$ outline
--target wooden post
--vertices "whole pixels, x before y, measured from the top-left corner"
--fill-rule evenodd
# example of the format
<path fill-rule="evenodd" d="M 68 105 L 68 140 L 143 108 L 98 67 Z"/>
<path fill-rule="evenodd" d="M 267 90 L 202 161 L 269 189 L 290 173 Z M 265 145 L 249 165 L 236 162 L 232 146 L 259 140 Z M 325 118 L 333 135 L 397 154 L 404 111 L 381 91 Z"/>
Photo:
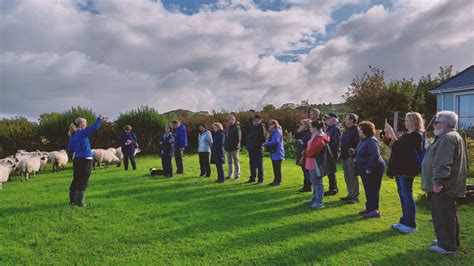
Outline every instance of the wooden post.
<path fill-rule="evenodd" d="M 394 114 L 393 127 L 395 134 L 398 134 L 398 111 L 395 111 Z"/>

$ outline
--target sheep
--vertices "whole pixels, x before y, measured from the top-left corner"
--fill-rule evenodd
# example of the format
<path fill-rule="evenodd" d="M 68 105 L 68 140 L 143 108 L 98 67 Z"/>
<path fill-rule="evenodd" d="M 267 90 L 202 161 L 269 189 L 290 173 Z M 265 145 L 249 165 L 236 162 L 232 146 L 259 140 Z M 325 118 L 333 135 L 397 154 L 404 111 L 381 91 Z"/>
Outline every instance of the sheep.
<path fill-rule="evenodd" d="M 95 170 L 95 163 L 97 163 L 100 169 L 101 167 L 101 163 L 106 163 L 106 168 L 111 163 L 115 163 L 119 168 L 120 164 L 120 160 L 114 153 L 109 150 L 99 149 L 94 149 L 92 150 L 93 154 L 93 160 L 94 158 L 93 166 Z"/>
<path fill-rule="evenodd" d="M 29 158 L 21 160 L 19 163 L 19 170 L 22 176 L 22 182 L 26 174 L 26 180 L 28 180 L 30 174 L 32 173 L 34 178 L 35 176 L 36 178 L 36 172 L 38 172 L 46 159 L 47 162 L 47 157 L 42 156 L 40 152 L 37 153 L 37 154 Z"/>
<path fill-rule="evenodd" d="M 13 161 L 6 159 L 8 160 L 1 160 L 0 163 L 0 191 L 2 188 L 4 183 L 8 181 L 11 174 L 16 165 L 15 164 Z"/>
<path fill-rule="evenodd" d="M 106 150 L 111 152 L 116 155 L 118 159 L 119 157 L 120 163 L 119 161 L 118 166 L 120 166 L 124 156 L 123 155 L 121 148 L 122 147 L 117 147 L 119 148 L 110 148 Z"/>
<path fill-rule="evenodd" d="M 66 151 L 65 150 L 62 150 L 58 151 L 54 151 L 50 153 L 49 152 L 50 161 L 51 159 L 53 174 L 56 170 L 57 173 L 59 170 L 63 170 L 65 166 L 68 162 L 68 156 Z"/>

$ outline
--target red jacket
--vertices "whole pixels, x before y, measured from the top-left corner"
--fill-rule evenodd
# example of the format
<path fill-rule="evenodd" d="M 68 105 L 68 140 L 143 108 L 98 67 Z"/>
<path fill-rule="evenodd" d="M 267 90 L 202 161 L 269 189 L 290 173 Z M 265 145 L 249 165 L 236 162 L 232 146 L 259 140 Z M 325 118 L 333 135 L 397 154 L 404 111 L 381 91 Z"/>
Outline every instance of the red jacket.
<path fill-rule="evenodd" d="M 317 156 L 324 148 L 324 143 L 328 145 L 330 141 L 330 137 L 327 134 L 323 133 L 323 135 L 317 135 L 312 137 L 308 142 L 308 146 L 304 152 L 305 159 L 306 158 L 313 158 Z"/>

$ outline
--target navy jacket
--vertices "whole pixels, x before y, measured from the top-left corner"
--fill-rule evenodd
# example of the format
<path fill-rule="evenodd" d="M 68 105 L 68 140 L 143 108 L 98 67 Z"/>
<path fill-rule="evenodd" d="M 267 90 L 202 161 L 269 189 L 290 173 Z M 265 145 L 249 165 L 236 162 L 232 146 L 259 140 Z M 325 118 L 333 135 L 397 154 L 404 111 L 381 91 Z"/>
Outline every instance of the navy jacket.
<path fill-rule="evenodd" d="M 217 131 L 219 132 L 213 132 L 212 135 L 213 141 L 211 151 L 211 163 L 214 164 L 225 164 L 225 157 L 224 148 L 225 134 L 221 131 Z"/>
<path fill-rule="evenodd" d="M 185 148 L 188 146 L 187 141 L 186 125 L 180 125 L 177 129 L 176 127 L 176 132 L 175 137 L 176 135 L 175 143 L 175 147 L 178 148 Z"/>
<path fill-rule="evenodd" d="M 339 128 L 337 125 L 333 125 L 335 126 L 328 127 L 326 131 L 326 134 L 330 137 L 330 141 L 329 146 L 334 157 L 337 160 L 339 157 L 340 152 L 341 148 L 341 133 Z"/>
<path fill-rule="evenodd" d="M 423 136 L 421 132 L 415 131 L 417 132 L 407 133 L 402 136 L 393 144 L 389 161 L 389 165 L 387 171 L 387 176 L 407 176 L 412 177 L 416 176 L 420 173 L 419 162 L 419 158 L 421 155 L 424 143 L 423 142 Z"/>
<path fill-rule="evenodd" d="M 262 146 L 265 141 L 265 127 L 263 123 L 261 125 L 255 126 L 251 125 L 251 128 L 249 133 L 246 138 L 247 149 L 250 151 L 262 151 Z"/>
<path fill-rule="evenodd" d="M 361 141 L 358 146 L 356 150 L 356 167 L 359 173 L 363 173 L 367 170 L 374 171 L 378 168 L 376 167 L 384 166 L 384 162 L 382 156 L 381 158 L 378 142 L 375 137 L 369 137 L 371 138 L 366 138 Z"/>
<path fill-rule="evenodd" d="M 160 142 L 161 148 L 161 155 L 164 156 L 169 157 L 173 157 L 174 155 L 174 146 L 175 138 L 174 134 L 171 133 L 167 134 L 165 133 L 162 138 Z"/>
<path fill-rule="evenodd" d="M 122 152 L 124 153 L 133 154 L 135 150 L 137 147 L 137 140 L 136 135 L 132 132 L 128 133 L 124 132 L 122 132 L 119 138 L 119 142 L 122 148 Z M 131 144 L 127 145 L 126 144 L 126 143 L 129 139 L 131 142 Z"/>
<path fill-rule="evenodd" d="M 360 141 L 360 137 L 358 133 L 358 129 L 356 125 L 355 125 L 350 128 L 347 128 L 342 135 L 341 140 L 341 160 L 345 160 L 349 158 L 349 155 L 348 150 L 352 148 L 352 149 L 356 149 Z"/>
<path fill-rule="evenodd" d="M 311 131 L 308 129 L 297 133 L 295 137 L 297 141 L 297 148 L 296 161 L 297 163 L 300 161 L 302 153 L 307 147 L 307 144 L 310 139 L 311 139 L 312 135 Z"/>
<path fill-rule="evenodd" d="M 92 154 L 90 142 L 88 138 L 89 136 L 98 130 L 102 122 L 101 118 L 97 118 L 93 125 L 84 129 L 79 129 L 70 137 L 68 142 L 67 149 L 70 152 L 74 152 L 73 158 L 92 158 Z"/>

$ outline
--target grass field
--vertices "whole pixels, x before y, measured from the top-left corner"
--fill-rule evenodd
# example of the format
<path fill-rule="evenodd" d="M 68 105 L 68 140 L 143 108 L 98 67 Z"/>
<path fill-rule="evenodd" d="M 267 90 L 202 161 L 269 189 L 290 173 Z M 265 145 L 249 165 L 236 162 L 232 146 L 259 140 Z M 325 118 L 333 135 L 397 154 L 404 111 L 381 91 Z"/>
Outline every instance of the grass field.
<path fill-rule="evenodd" d="M 215 184 L 215 167 L 211 179 L 198 178 L 198 155 L 185 156 L 186 174 L 172 179 L 154 178 L 147 176 L 147 168 L 160 166 L 160 158 L 149 156 L 138 157 L 139 170 L 126 172 L 115 167 L 93 171 L 86 198 L 94 206 L 86 208 L 69 207 L 67 194 L 71 175 L 70 165 L 64 172 L 52 174 L 50 168 L 33 180 L 22 182 L 16 176 L 12 182 L 6 183 L 0 193 L 0 265 L 23 264 L 263 264 L 384 265 L 474 265 L 474 205 L 462 205 L 458 208 L 461 226 L 462 251 L 448 256 L 433 254 L 427 251 L 434 236 L 427 205 L 423 200 L 418 201 L 417 218 L 419 229 L 415 234 L 403 235 L 391 229 L 390 225 L 398 220 L 401 210 L 394 180 L 384 178 L 381 191 L 381 206 L 382 218 L 365 220 L 356 213 L 364 208 L 364 196 L 359 204 L 345 205 L 338 199 L 346 194 L 341 170 L 338 174 L 340 195 L 325 198 L 325 209 L 313 210 L 305 203 L 310 194 L 297 193 L 302 183 L 301 170 L 289 160 L 283 163 L 283 181 L 280 187 L 271 187 L 266 185 L 272 181 L 271 162 L 265 158 L 265 185 L 243 184 L 249 175 L 247 156 L 242 155 L 242 179 L 238 182 L 228 181 L 223 184 Z M 421 195 L 420 178 L 416 178 L 416 196 Z"/>

